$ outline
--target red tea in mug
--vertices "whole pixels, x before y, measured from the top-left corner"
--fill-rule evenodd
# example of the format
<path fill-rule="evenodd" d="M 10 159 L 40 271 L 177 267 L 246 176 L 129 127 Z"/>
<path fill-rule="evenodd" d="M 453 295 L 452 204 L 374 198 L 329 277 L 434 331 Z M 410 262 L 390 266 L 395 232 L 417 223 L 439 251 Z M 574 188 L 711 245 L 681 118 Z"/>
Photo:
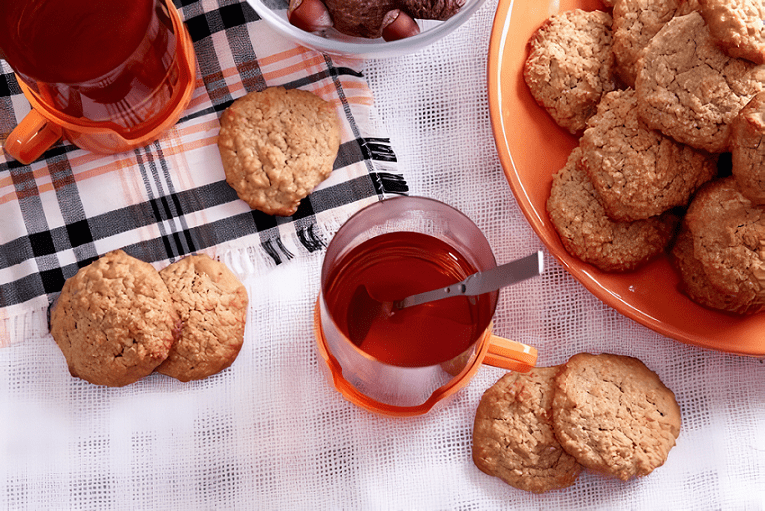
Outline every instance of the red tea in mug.
<path fill-rule="evenodd" d="M 328 275 L 325 298 L 327 306 L 339 329 L 349 338 L 349 331 L 354 328 L 353 322 L 362 319 L 349 312 L 352 298 L 359 285 L 365 285 L 371 296 L 384 301 L 396 301 L 410 295 L 454 284 L 477 272 L 476 268 L 451 246 L 435 237 L 416 232 L 391 232 L 372 238 L 355 247 L 336 264 Z M 360 349 L 382 362 L 398 366 L 418 367 L 438 364 L 452 359 L 466 351 L 486 329 L 493 313 L 490 295 L 471 296 L 457 296 L 394 311 L 392 315 L 374 318 L 368 333 L 359 345 Z"/>
<path fill-rule="evenodd" d="M 169 108 L 174 91 L 185 84 L 178 84 L 178 69 L 175 61 L 177 40 L 166 3 L 155 0 L 0 0 L 0 46 L 8 63 L 45 104 L 65 115 L 89 121 L 116 123 L 115 130 L 127 133 L 135 129 L 147 130 L 153 127 L 145 124 L 149 120 L 161 121 L 163 110 Z"/>

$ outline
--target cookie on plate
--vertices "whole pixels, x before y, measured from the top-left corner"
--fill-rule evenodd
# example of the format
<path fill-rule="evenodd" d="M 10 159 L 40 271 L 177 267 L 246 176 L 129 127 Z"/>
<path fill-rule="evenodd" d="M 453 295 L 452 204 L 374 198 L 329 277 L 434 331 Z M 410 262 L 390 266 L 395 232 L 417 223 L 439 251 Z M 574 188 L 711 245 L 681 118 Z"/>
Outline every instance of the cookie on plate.
<path fill-rule="evenodd" d="M 157 368 L 158 372 L 185 382 L 205 378 L 221 371 L 231 365 L 238 355 L 243 343 L 248 301 L 246 289 L 226 265 L 202 254 L 185 257 L 161 270 L 160 275 L 167 287 L 183 322 L 180 337 L 171 350 L 166 360 Z"/>
<path fill-rule="evenodd" d="M 474 425 L 472 455 L 475 464 L 483 472 L 498 477 L 513 487 L 537 493 L 568 487 L 574 483 L 583 468 L 575 459 L 564 451 L 555 437 L 550 423 L 552 411 L 553 391 L 553 380 L 558 371 L 559 367 L 533 368 L 529 373 L 510 372 L 503 376 L 483 394 L 477 410 Z"/>
<path fill-rule="evenodd" d="M 717 292 L 725 295 L 725 310 L 740 314 L 749 314 L 765 310 L 765 206 L 755 206 L 740 192 L 733 175 L 707 183 L 695 195 L 684 218 L 684 225 L 690 232 L 693 242 L 693 255 L 702 266 L 707 281 Z"/>
<path fill-rule="evenodd" d="M 687 205 L 691 195 L 700 186 L 714 177 L 717 172 L 717 156 L 691 148 L 644 126 L 638 117 L 638 106 L 636 92 L 632 89 L 606 93 L 598 107 L 597 113 L 589 119 L 588 126 L 579 142 L 582 152 L 581 166 L 586 170 L 606 212 L 613 219 L 619 221 L 631 221 L 645 219 L 659 215 L 674 207 Z"/>
<path fill-rule="evenodd" d="M 546 205 L 551 222 L 557 231 L 565 249 L 579 259 L 607 272 L 621 272 L 635 269 L 664 251 L 672 239 L 678 218 L 669 212 L 660 216 L 632 222 L 618 222 L 610 218 L 600 202 L 599 196 L 586 173 L 578 163 L 582 156 L 581 148 L 577 147 L 571 153 L 565 166 L 553 176 L 551 192 Z"/>
<path fill-rule="evenodd" d="M 65 283 L 51 311 L 50 323 L 52 336 L 64 355 L 71 374 L 94 384 L 115 387 L 128 385 L 149 374 L 166 359 L 179 333 L 180 321 L 167 288 L 154 267 L 129 255 L 120 249 L 108 253 L 81 269 Z"/>
<path fill-rule="evenodd" d="M 602 94 L 615 89 L 612 46 L 611 16 L 606 12 L 575 9 L 551 16 L 535 31 L 529 41 L 529 54 L 525 62 L 523 72 L 524 79 L 535 101 L 546 110 L 559 125 L 574 134 L 584 130 L 586 120 L 594 113 Z"/>
<path fill-rule="evenodd" d="M 699 12 L 701 8 L 700 5 L 699 0 L 680 0 L 678 9 L 675 14 L 676 17 L 686 15 L 692 12 Z"/>
<path fill-rule="evenodd" d="M 681 4 L 682 0 L 619 0 L 614 6 L 612 14 L 613 18 L 613 49 L 615 60 L 615 71 L 624 83 L 630 87 L 634 87 L 638 66 L 638 62 L 646 46 L 656 33 L 674 16 Z"/>
<path fill-rule="evenodd" d="M 259 92 L 251 92 L 235 101 L 222 114 L 218 144 L 227 182 L 250 207 L 271 215 L 288 216 L 295 213 L 301 200 L 331 174 L 340 144 L 340 121 L 333 106 L 311 92 L 280 87 L 271 87 Z"/>
<path fill-rule="evenodd" d="M 711 36 L 702 16 L 697 11 L 686 15 L 673 18 L 653 37 L 645 50 L 635 85 L 638 97 L 639 115 L 649 128 L 656 129 L 682 143 L 713 153 L 726 152 L 731 122 L 752 97 L 765 89 L 765 66 L 731 57 L 722 50 Z"/>
<path fill-rule="evenodd" d="M 765 2 L 761 0 L 699 0 L 700 12 L 709 28 L 711 35 L 726 52 L 733 57 L 747 59 L 758 64 L 765 64 L 765 32 L 763 28 L 763 21 L 765 17 Z"/>
<path fill-rule="evenodd" d="M 732 123 L 729 145 L 732 163 L 731 171 L 742 194 L 756 205 L 765 205 L 765 92 L 756 95 L 739 113 Z"/>
<path fill-rule="evenodd" d="M 657 375 L 637 359 L 621 355 L 579 353 L 568 360 L 555 379 L 552 421 L 554 432 L 564 449 L 585 467 L 626 481 L 634 476 L 645 476 L 664 463 L 679 434 L 681 422 L 680 410 L 673 393 L 662 383 Z"/>
<path fill-rule="evenodd" d="M 706 307 L 721 310 L 730 310 L 736 308 L 736 296 L 718 289 L 711 285 L 706 275 L 704 267 L 694 254 L 694 244 L 693 237 L 689 230 L 683 225 L 674 242 L 670 255 L 670 261 L 680 276 L 679 290 L 695 302 Z"/>

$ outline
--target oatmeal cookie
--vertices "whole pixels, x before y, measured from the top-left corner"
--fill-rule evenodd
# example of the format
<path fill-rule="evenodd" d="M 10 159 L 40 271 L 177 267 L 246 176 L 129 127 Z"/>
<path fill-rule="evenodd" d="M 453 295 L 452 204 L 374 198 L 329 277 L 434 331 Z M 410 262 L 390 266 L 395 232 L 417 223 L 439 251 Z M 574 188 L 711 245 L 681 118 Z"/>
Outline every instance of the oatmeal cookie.
<path fill-rule="evenodd" d="M 692 12 L 698 12 L 701 8 L 698 0 L 679 0 L 679 5 L 677 10 L 674 16 L 683 16 L 691 13 Z"/>
<path fill-rule="evenodd" d="M 679 434 L 681 422 L 680 410 L 673 393 L 660 381 L 659 377 L 639 360 L 631 357 L 607 354 L 596 355 L 581 353 L 570 358 L 556 377 L 552 411 L 552 424 L 556 436 L 565 450 L 587 468 L 625 480 L 638 476 L 645 476 L 664 463 Z"/>
<path fill-rule="evenodd" d="M 115 387 L 128 385 L 151 373 L 167 356 L 178 335 L 180 321 L 167 288 L 154 267 L 129 255 L 120 249 L 108 253 L 78 271 L 76 275 L 67 280 L 51 312 L 51 334 L 65 357 L 71 374 L 94 384 Z"/>
<path fill-rule="evenodd" d="M 711 35 L 728 54 L 733 57 L 747 59 L 758 64 L 765 64 L 765 33 L 763 25 L 765 18 L 765 2 L 761 0 L 699 0 L 700 12 L 709 28 Z"/>
<path fill-rule="evenodd" d="M 529 40 L 529 54 L 525 62 L 523 72 L 524 79 L 535 101 L 546 110 L 559 125 L 574 134 L 584 130 L 586 120 L 594 113 L 602 94 L 615 89 L 613 66 L 611 15 L 601 11 L 586 11 L 575 9 L 551 16 L 539 27 Z"/>
<path fill-rule="evenodd" d="M 558 371 L 558 367 L 536 368 L 527 373 L 508 372 L 485 392 L 477 409 L 473 432 L 472 458 L 477 467 L 487 474 L 498 477 L 515 488 L 538 493 L 567 487 L 573 484 L 583 468 L 575 459 L 564 451 L 555 437 L 550 423 L 553 397 L 553 380 Z"/>
<path fill-rule="evenodd" d="M 689 230 L 683 225 L 675 240 L 670 256 L 671 263 L 680 276 L 679 290 L 696 303 L 713 309 L 728 310 L 736 308 L 736 296 L 719 290 L 710 284 L 702 264 L 694 255 L 694 244 L 693 237 Z"/>
<path fill-rule="evenodd" d="M 559 234 L 562 243 L 568 252 L 583 261 L 593 265 L 604 271 L 617 272 L 633 270 L 664 251 L 670 242 L 678 221 L 677 217 L 669 213 L 647 219 L 630 222 L 617 222 L 608 217 L 597 193 L 584 170 L 578 164 L 582 154 L 581 149 L 577 147 L 571 153 L 565 166 L 553 176 L 551 193 L 547 203 L 547 210 L 553 225 Z"/>
<path fill-rule="evenodd" d="M 340 122 L 333 106 L 309 91 L 271 87 L 259 92 L 252 92 L 238 99 L 222 113 L 218 144 L 227 181 L 242 199 L 253 208 L 272 215 L 288 216 L 294 214 L 301 200 L 331 174 L 340 144 Z"/>
<path fill-rule="evenodd" d="M 205 255 L 191 255 L 169 265 L 159 272 L 167 287 L 183 322 L 183 326 L 180 337 L 171 350 L 166 360 L 157 368 L 158 372 L 185 382 L 205 378 L 221 371 L 230 366 L 237 357 L 243 343 L 248 301 L 246 289 L 226 265 Z"/>
<path fill-rule="evenodd" d="M 635 86 L 638 95 L 639 115 L 649 128 L 656 129 L 682 143 L 713 153 L 726 152 L 731 123 L 741 109 L 756 94 L 765 89 L 765 67 L 746 60 L 732 58 L 721 49 L 712 38 L 702 16 L 697 11 L 686 15 L 673 18 L 655 35 L 646 48 L 642 59 Z"/>
<path fill-rule="evenodd" d="M 613 18 L 613 49 L 615 60 L 615 71 L 624 83 L 630 87 L 634 87 L 638 67 L 638 63 L 643 51 L 653 37 L 675 14 L 680 6 L 682 0 L 619 0 L 614 6 L 612 14 Z"/>
<path fill-rule="evenodd" d="M 765 205 L 765 92 L 756 95 L 739 113 L 732 123 L 729 145 L 732 163 L 731 172 L 736 179 L 740 192 L 755 205 Z"/>
<path fill-rule="evenodd" d="M 739 192 L 734 176 L 730 176 L 706 184 L 695 195 L 684 218 L 684 223 L 693 238 L 694 256 L 702 266 L 707 280 L 718 292 L 728 296 L 724 297 L 728 311 L 740 314 L 754 313 L 765 309 L 765 206 L 756 206 Z"/>
<path fill-rule="evenodd" d="M 582 153 L 581 165 L 586 171 L 609 217 L 617 221 L 632 221 L 645 219 L 659 215 L 676 206 L 686 206 L 693 192 L 704 183 L 712 179 L 717 173 L 717 156 L 691 148 L 644 126 L 639 120 L 637 98 L 633 89 L 607 93 L 599 104 L 597 112 L 588 122 L 588 126 L 580 141 Z"/>

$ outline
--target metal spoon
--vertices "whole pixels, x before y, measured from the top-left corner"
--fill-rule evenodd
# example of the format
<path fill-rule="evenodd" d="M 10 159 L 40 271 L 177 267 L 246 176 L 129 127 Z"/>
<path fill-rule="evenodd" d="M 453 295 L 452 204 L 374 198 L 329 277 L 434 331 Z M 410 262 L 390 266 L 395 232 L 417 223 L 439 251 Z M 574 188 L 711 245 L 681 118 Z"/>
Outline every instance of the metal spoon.
<path fill-rule="evenodd" d="M 539 251 L 526 257 L 483 271 L 476 272 L 462 281 L 449 286 L 409 296 L 397 301 L 382 301 L 371 296 L 365 285 L 359 285 L 352 296 L 348 313 L 348 324 L 350 340 L 358 346 L 364 341 L 374 320 L 379 317 L 384 319 L 390 317 L 393 311 L 453 296 L 474 296 L 497 290 L 541 274 L 543 270 L 543 252 Z"/>

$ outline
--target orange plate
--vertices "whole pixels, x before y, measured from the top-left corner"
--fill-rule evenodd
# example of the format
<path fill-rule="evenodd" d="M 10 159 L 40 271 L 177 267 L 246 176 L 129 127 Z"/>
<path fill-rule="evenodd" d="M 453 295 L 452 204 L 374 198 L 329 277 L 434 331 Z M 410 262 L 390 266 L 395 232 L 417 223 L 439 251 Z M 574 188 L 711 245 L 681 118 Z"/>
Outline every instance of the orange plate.
<path fill-rule="evenodd" d="M 548 217 L 545 204 L 549 194 L 552 175 L 565 164 L 568 154 L 577 144 L 577 138 L 558 127 L 530 95 L 522 77 L 522 69 L 527 50 L 525 45 L 535 29 L 551 14 L 548 2 L 537 0 L 500 0 L 491 34 L 488 61 L 488 92 L 492 126 L 499 155 L 506 177 L 519 205 L 533 228 L 554 257 L 595 296 L 624 315 L 664 335 L 686 343 L 722 351 L 753 356 L 765 356 L 765 314 L 740 317 L 703 308 L 677 291 L 678 278 L 665 256 L 635 272 L 624 274 L 608 274 L 582 262 L 567 253 Z M 560 0 L 560 12 L 576 8 L 591 10 L 604 8 L 599 0 Z"/>

